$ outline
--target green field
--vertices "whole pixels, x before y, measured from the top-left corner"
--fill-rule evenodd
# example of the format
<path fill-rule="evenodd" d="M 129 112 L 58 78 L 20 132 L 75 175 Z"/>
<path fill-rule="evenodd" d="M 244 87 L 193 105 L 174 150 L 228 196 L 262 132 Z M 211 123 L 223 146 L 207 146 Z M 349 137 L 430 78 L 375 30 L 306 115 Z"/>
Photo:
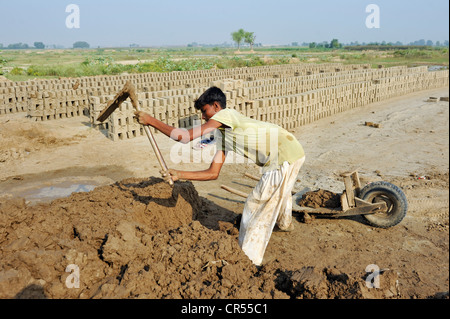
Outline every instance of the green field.
<path fill-rule="evenodd" d="M 435 65 L 448 68 L 449 62 L 448 48 L 420 47 L 407 47 L 382 50 L 378 49 L 362 48 L 358 50 L 354 48 L 328 49 L 312 49 L 305 47 L 291 47 L 257 48 L 252 52 L 248 49 L 243 49 L 238 53 L 232 48 L 219 48 L 183 47 L 181 48 L 133 48 L 40 50 L 36 49 L 22 50 L 0 50 L 0 75 L 14 81 L 20 81 L 37 78 L 75 77 L 101 75 L 116 75 L 124 73 L 161 72 L 198 70 L 215 68 L 220 69 L 294 63 L 324 63 L 337 62 L 345 64 L 371 64 L 373 68 L 382 65 L 386 67 L 400 65 L 414 66 L 421 65 Z"/>

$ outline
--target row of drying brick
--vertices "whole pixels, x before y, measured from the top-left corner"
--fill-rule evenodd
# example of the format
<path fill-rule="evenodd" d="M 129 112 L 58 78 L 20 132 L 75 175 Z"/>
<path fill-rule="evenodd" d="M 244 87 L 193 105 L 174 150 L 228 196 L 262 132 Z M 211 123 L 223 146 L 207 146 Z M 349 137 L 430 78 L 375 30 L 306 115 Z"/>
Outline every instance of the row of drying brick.
<path fill-rule="evenodd" d="M 335 86 L 347 83 L 363 82 L 372 80 L 377 81 L 382 78 L 389 78 L 402 75 L 427 72 L 427 66 L 409 68 L 402 66 L 385 69 L 363 69 L 340 72 L 323 73 L 293 77 L 289 77 L 278 79 L 267 79 L 251 81 L 239 82 L 243 84 L 244 88 L 248 88 L 248 95 L 250 99 L 256 99 L 284 95 L 290 95 L 300 93 L 317 89 Z M 235 88 L 228 86 L 239 81 L 231 79 L 223 81 L 213 81 L 212 84 L 218 86 L 223 90 L 231 90 Z"/>
<path fill-rule="evenodd" d="M 215 70 L 179 71 L 166 73 L 152 72 L 138 74 L 99 76 L 95 76 L 75 78 L 41 79 L 15 82 L 9 81 L 0 81 L 0 87 L 13 87 L 20 86 L 25 87 L 31 90 L 68 89 L 73 87 L 88 88 L 112 85 L 120 85 L 129 80 L 138 85 L 156 83 L 163 83 L 178 80 L 184 81 L 198 79 L 207 79 L 208 82 L 214 79 L 230 78 L 237 76 L 242 80 L 246 76 L 255 76 L 255 78 L 273 77 L 282 74 L 289 76 L 304 74 L 308 73 L 331 72 L 342 69 L 348 70 L 352 69 L 369 68 L 364 65 L 343 66 L 342 64 L 332 63 L 319 65 L 311 64 L 277 65 L 271 66 L 264 66 L 248 68 L 238 68 L 219 70 Z"/>
<path fill-rule="evenodd" d="M 383 79 L 383 83 L 371 81 L 356 83 L 351 83 L 329 88 L 325 88 L 286 97 L 258 100 L 258 113 L 248 107 L 240 110 L 243 114 L 261 120 L 275 123 L 289 129 L 294 129 L 300 126 L 334 114 L 343 112 L 353 108 L 422 90 L 444 87 L 449 85 L 448 71 L 441 71 L 439 72 L 433 72 Z"/>
<path fill-rule="evenodd" d="M 395 67 L 390 70 L 384 69 L 376 69 L 353 71 L 341 73 L 319 74 L 274 80 L 261 80 L 244 83 L 249 90 L 249 95 L 250 99 L 257 99 L 285 95 L 289 95 L 296 94 L 317 89 L 335 86 L 343 84 L 376 80 L 386 77 L 393 77 L 408 74 L 427 72 L 426 67 L 409 68 L 403 67 Z"/>
<path fill-rule="evenodd" d="M 150 73 L 119 76 L 97 77 L 86 79 L 84 86 L 92 89 L 94 95 L 98 95 L 111 94 L 111 91 L 116 89 L 117 86 L 123 86 L 125 82 L 129 80 L 133 82 L 138 91 L 158 91 L 208 86 L 210 82 L 217 80 L 224 80 L 230 78 L 237 80 L 252 81 L 258 79 L 264 79 L 281 78 L 311 74 L 321 72 L 335 72 L 337 65 L 332 65 L 316 66 L 308 68 L 300 65 L 293 65 L 247 68 L 240 68 L 224 70 L 208 70 L 179 72 L 161 73 Z M 353 69 L 357 68 L 354 65 Z M 364 66 L 357 66 L 362 68 Z"/>
<path fill-rule="evenodd" d="M 150 98 L 144 93 L 138 93 L 138 102 L 141 109 L 162 121 L 172 126 L 187 128 L 193 126 L 195 120 L 199 120 L 198 112 L 194 107 L 194 101 L 209 87 L 205 87 L 194 90 L 194 88 L 185 94 L 172 96 Z M 94 128 L 109 129 L 113 135 L 124 134 L 129 130 L 135 130 L 140 126 L 132 121 L 134 113 L 130 100 L 123 102 L 119 109 L 112 113 L 105 123 L 99 123 L 96 119 L 105 106 L 107 101 L 113 99 L 114 95 L 100 99 L 94 98 L 90 110 L 90 121 Z M 239 104 L 249 100 L 244 94 L 246 89 L 239 88 L 231 91 L 224 91 L 227 99 L 227 106 L 232 108 Z"/>
<path fill-rule="evenodd" d="M 274 96 L 294 94 L 319 88 L 338 85 L 349 81 L 360 80 L 362 78 L 355 78 L 355 74 L 348 76 L 343 72 L 330 77 L 323 74 L 298 77 L 293 80 L 289 79 L 277 79 L 278 84 L 268 85 L 269 82 L 261 80 L 248 83 L 241 80 L 228 79 L 224 81 L 214 81 L 210 84 L 220 87 L 223 91 L 237 91 L 237 96 L 249 96 L 249 99 L 261 98 Z M 88 106 L 88 99 L 91 112 L 93 113 L 91 117 L 96 115 L 96 111 L 101 111 L 102 107 L 100 105 L 106 102 L 101 97 L 103 96 L 110 97 L 119 91 L 123 87 L 118 85 L 111 88 L 106 94 L 98 95 L 89 90 L 83 89 L 54 91 L 34 92 L 28 102 L 28 115 L 37 119 L 46 119 L 61 118 L 68 107 L 79 106 L 84 107 Z M 172 90 L 145 92 L 142 93 L 144 99 L 169 96 L 179 96 L 192 93 L 197 94 L 202 93 L 197 89 L 176 89 Z M 397 74 L 402 71 L 402 68 L 395 68 L 388 73 L 391 74 Z M 380 73 L 380 70 L 365 70 L 358 73 Z M 249 87 L 252 83 L 259 86 L 253 88 Z M 69 112 L 73 113 L 72 109 L 68 108 Z M 242 88 L 245 86 L 249 88 Z"/>
<path fill-rule="evenodd" d="M 27 115 L 33 119 L 43 121 L 83 115 L 89 115 L 90 100 L 89 95 L 86 89 L 65 89 L 67 90 L 49 91 L 35 91 L 30 93 L 27 106 Z"/>
<path fill-rule="evenodd" d="M 0 114 L 5 114 L 21 112 L 26 112 L 31 116 L 43 116 L 38 113 L 47 109 L 47 113 L 52 110 L 56 110 L 61 113 L 65 113 L 62 111 L 67 107 L 85 107 L 89 105 L 89 94 L 87 89 L 70 89 L 46 91 L 42 91 L 32 90 L 28 91 L 25 87 L 6 87 L 0 88 Z"/>
<path fill-rule="evenodd" d="M 370 81 L 355 83 L 349 83 L 288 96 L 262 99 L 251 101 L 244 98 L 237 102 L 230 103 L 229 107 L 236 109 L 247 116 L 260 120 L 277 124 L 290 130 L 325 117 L 375 102 L 417 91 L 447 86 L 449 85 L 448 71 L 414 73 L 407 76 L 400 76 L 383 79 L 379 82 Z M 108 135 L 110 139 L 117 140 L 137 137 L 143 135 L 143 130 L 133 119 L 132 105 L 127 101 L 121 110 L 112 114 L 109 119 L 108 126 Z M 170 117 L 169 110 L 177 109 L 177 105 L 167 105 L 165 110 L 143 105 L 145 110 L 155 117 L 172 126 L 187 127 L 192 126 L 194 122 L 199 120 L 198 112 L 193 111 L 188 114 L 181 114 L 178 108 L 178 118 L 174 113 Z M 183 122 L 188 118 L 190 122 Z"/>
<path fill-rule="evenodd" d="M 152 72 L 150 73 L 116 76 L 103 76 L 85 77 L 73 79 L 58 79 L 34 80 L 19 82 L 4 81 L 0 82 L 0 114 L 4 113 L 23 112 L 25 108 L 24 103 L 27 92 L 53 91 L 60 90 L 75 90 L 79 88 L 89 90 L 89 94 L 98 96 L 112 94 L 128 80 L 132 80 L 138 91 L 158 91 L 174 89 L 201 87 L 208 85 L 213 80 L 229 78 L 251 80 L 266 78 L 281 78 L 321 72 L 332 72 L 338 70 L 362 69 L 367 67 L 367 65 L 361 65 L 345 66 L 341 64 L 327 64 L 321 65 L 297 64 L 295 65 L 287 65 L 267 66 L 251 68 L 242 68 L 222 70 L 205 70 L 181 72 L 159 73 Z"/>
<path fill-rule="evenodd" d="M 248 85 L 263 84 L 257 87 L 250 88 L 249 99 L 262 98 L 274 96 L 294 94 L 319 88 L 337 85 L 350 81 L 361 80 L 361 78 L 354 78 L 358 74 L 366 77 L 379 78 L 387 75 L 404 74 L 426 70 L 426 67 L 413 68 L 409 69 L 402 67 L 396 67 L 387 69 L 372 69 L 368 70 L 361 68 L 360 70 L 326 74 L 322 73 L 290 78 L 263 80 L 248 82 L 244 82 L 240 80 L 224 81 L 219 81 L 222 89 L 227 90 L 235 89 L 228 87 L 230 82 L 233 86 L 236 83 Z M 23 87 L 14 87 L 14 93 L 21 98 L 20 111 L 28 110 L 30 116 L 36 119 L 49 119 L 60 118 L 68 116 L 80 115 L 86 113 L 86 108 L 92 106 L 93 95 L 92 90 L 82 89 L 68 89 L 60 91 L 41 92 L 37 91 L 31 93 L 31 97 L 27 99 L 26 92 Z M 146 92 L 153 95 L 157 94 L 161 95 L 178 94 L 178 90 L 181 95 L 186 94 L 186 90 L 179 89 L 153 92 Z M 123 87 L 118 85 L 113 87 L 109 93 L 110 96 L 118 91 Z M 285 82 L 291 83 L 290 91 L 284 90 L 285 86 Z M 0 113 L 5 113 L 6 107 L 2 109 L 0 104 Z M 278 84 L 272 86 L 266 84 L 274 82 Z M 11 91 L 13 88 L 4 88 Z"/>
<path fill-rule="evenodd" d="M 387 75 L 391 76 L 419 72 L 427 69 L 419 68 L 394 67 L 390 71 L 375 69 L 353 72 L 350 76 L 346 73 L 333 73 L 335 76 L 326 76 L 323 74 L 318 74 L 293 78 L 289 78 L 274 80 L 261 80 L 249 82 L 245 82 L 241 80 L 230 79 L 214 81 L 210 84 L 220 87 L 225 92 L 229 91 L 230 97 L 228 97 L 229 105 L 233 105 L 241 103 L 242 99 L 236 101 L 236 97 L 245 97 L 245 100 L 259 99 L 264 98 L 296 94 L 321 88 L 335 86 L 347 83 L 362 82 Z M 175 104 L 170 101 L 170 97 L 174 96 L 180 99 L 190 94 L 199 96 L 204 90 L 207 87 L 198 89 L 180 89 L 152 92 L 140 93 L 140 100 L 149 100 L 149 98 L 157 98 L 166 99 L 169 105 Z M 100 97 L 91 98 L 91 118 L 92 124 L 99 124 L 92 121 L 104 107 L 107 101 L 112 98 L 112 94 Z M 181 104 L 183 108 L 187 106 Z M 154 103 L 160 103 L 156 100 Z"/>
<path fill-rule="evenodd" d="M 398 74 L 412 74 L 417 72 L 422 69 L 412 68 L 406 70 L 402 68 L 393 68 L 397 71 L 391 70 L 388 72 L 377 70 L 368 70 L 359 73 L 366 74 L 362 77 L 356 78 L 354 73 L 350 78 L 346 73 L 338 73 L 332 77 L 327 77 L 320 75 L 312 75 L 298 78 L 293 80 L 289 79 L 278 80 L 278 84 L 267 85 L 268 81 L 259 81 L 247 83 L 241 80 L 237 80 L 229 79 L 225 81 L 214 81 L 210 84 L 218 86 L 225 91 L 230 91 L 230 95 L 243 96 L 248 100 L 295 94 L 320 88 L 334 86 L 347 83 L 358 82 L 369 79 L 377 78 L 377 81 L 384 81 L 379 77 L 387 74 L 391 75 Z M 78 89 L 73 91 L 69 90 L 51 92 L 35 93 L 41 98 L 36 99 L 33 96 L 29 101 L 28 115 L 40 120 L 49 119 L 62 118 L 67 109 L 67 116 L 86 113 L 86 107 L 89 107 L 89 111 L 93 124 L 99 124 L 92 120 L 103 108 L 107 100 L 112 98 L 122 87 L 118 85 L 109 95 L 97 96 L 90 95 L 86 98 L 86 90 Z M 167 104 L 173 104 L 170 100 L 170 96 L 177 96 L 178 99 L 190 94 L 199 95 L 204 91 L 204 88 L 196 89 L 181 89 L 151 92 L 144 92 L 140 93 L 141 99 L 147 100 L 150 98 L 160 98 L 164 100 L 168 100 Z M 256 83 L 260 84 L 263 82 L 267 84 L 258 87 L 241 87 Z M 74 112 L 73 107 L 79 106 L 82 109 Z M 235 101 L 235 96 L 231 96 L 231 101 Z M 41 97 L 45 99 L 43 103 L 42 103 Z M 240 103 L 242 99 L 234 103 Z M 77 91 L 85 93 L 77 93 Z"/>
<path fill-rule="evenodd" d="M 179 80 L 202 79 L 207 78 L 209 82 L 213 79 L 219 79 L 225 77 L 232 77 L 237 76 L 241 79 L 248 80 L 244 77 L 251 76 L 258 78 L 278 76 L 279 79 L 282 75 L 291 76 L 324 72 L 346 71 L 358 69 L 370 69 L 369 65 L 364 64 L 350 65 L 344 65 L 340 63 L 326 63 L 324 64 L 298 64 L 280 65 L 262 66 L 247 68 L 219 69 L 200 70 L 192 71 L 178 71 L 166 73 L 152 72 L 139 74 L 119 75 L 99 76 L 83 77 L 72 79 L 63 78 L 59 79 L 43 79 L 20 82 L 0 82 L 0 87 L 5 86 L 13 86 L 17 85 L 26 86 L 31 86 L 48 85 L 43 89 L 51 89 L 68 88 L 78 83 L 82 87 L 90 87 L 101 86 L 105 83 L 110 83 L 114 84 L 115 81 L 132 81 L 139 84 L 149 82 L 159 83 L 168 81 Z M 63 84 L 67 87 L 58 87 Z"/>
<path fill-rule="evenodd" d="M 74 116 L 86 113 L 86 108 L 96 111 L 103 106 L 106 102 L 105 98 L 110 98 L 122 89 L 124 85 L 112 87 L 108 94 L 96 95 L 91 90 L 85 89 L 74 89 L 33 91 L 26 94 L 21 95 L 20 110 L 12 109 L 14 103 L 3 104 L 3 108 L 0 107 L 0 114 L 20 112 L 27 112 L 27 115 L 37 120 L 46 120 L 62 118 L 67 111 L 67 116 Z M 194 88 L 190 89 L 181 89 L 161 91 L 145 92 L 138 93 L 142 99 L 170 97 L 171 96 L 180 96 L 192 94 L 198 94 L 202 92 L 198 91 L 203 89 Z M 14 91 L 15 88 L 3 88 L 6 90 Z M 10 99 L 13 99 L 13 94 L 11 91 Z M 242 80 L 240 84 L 242 87 Z"/>

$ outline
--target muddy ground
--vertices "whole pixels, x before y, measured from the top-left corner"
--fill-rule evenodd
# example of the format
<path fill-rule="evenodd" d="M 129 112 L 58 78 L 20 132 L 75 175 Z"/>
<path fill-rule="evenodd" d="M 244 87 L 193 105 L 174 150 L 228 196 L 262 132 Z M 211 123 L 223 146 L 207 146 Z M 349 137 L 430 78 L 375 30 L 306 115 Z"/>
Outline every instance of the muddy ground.
<path fill-rule="evenodd" d="M 303 126 L 293 132 L 305 147 L 307 160 L 299 174 L 296 189 L 328 190 L 339 194 L 344 188 L 340 174 L 358 168 L 363 183 L 384 180 L 402 188 L 408 199 L 409 208 L 406 218 L 397 226 L 387 229 L 370 227 L 362 217 L 304 219 L 302 214 L 294 213 L 294 232 L 273 232 L 262 267 L 255 267 L 237 246 L 238 222 L 243 206 L 243 199 L 220 188 L 224 184 L 249 194 L 256 182 L 243 176 L 247 172 L 258 176 L 258 167 L 230 154 L 218 180 L 207 182 L 179 182 L 173 190 L 159 179 L 159 167 L 146 137 L 114 142 L 107 139 L 104 132 L 92 128 L 85 117 L 34 123 L 22 114 L 0 116 L 0 298 L 407 298 L 448 298 L 449 250 L 449 197 L 448 193 L 449 151 L 449 105 L 446 101 L 426 102 L 429 96 L 448 97 L 448 88 L 415 93 L 373 104 Z M 214 149 L 193 152 L 191 144 L 180 148 L 166 137 L 157 134 L 156 139 L 170 167 L 190 170 L 206 168 Z M 381 270 L 379 288 L 367 288 L 365 279 L 373 273 L 374 266 Z M 378 123 L 380 127 L 366 126 L 365 122 Z M 77 270 L 79 274 L 79 288 L 75 287 Z"/>

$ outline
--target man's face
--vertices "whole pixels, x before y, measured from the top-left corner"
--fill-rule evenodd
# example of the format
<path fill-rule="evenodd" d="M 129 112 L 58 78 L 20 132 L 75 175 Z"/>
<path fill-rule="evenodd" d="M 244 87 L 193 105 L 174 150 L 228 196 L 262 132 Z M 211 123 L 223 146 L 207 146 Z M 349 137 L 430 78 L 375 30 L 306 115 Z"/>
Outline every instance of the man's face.
<path fill-rule="evenodd" d="M 214 104 L 207 104 L 202 107 L 201 110 L 202 115 L 202 119 L 206 121 L 206 122 L 214 116 L 217 112 L 221 110 L 220 104 L 219 106 L 217 102 L 212 103 Z"/>

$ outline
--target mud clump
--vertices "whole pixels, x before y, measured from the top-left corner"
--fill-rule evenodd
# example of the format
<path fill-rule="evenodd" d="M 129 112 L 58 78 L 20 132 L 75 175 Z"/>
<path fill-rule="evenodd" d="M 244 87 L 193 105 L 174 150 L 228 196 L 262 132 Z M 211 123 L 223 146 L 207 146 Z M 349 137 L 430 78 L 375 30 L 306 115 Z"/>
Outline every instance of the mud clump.
<path fill-rule="evenodd" d="M 150 237 L 138 232 L 135 236 L 126 240 L 121 236 L 113 238 L 104 248 L 104 260 L 113 264 L 127 265 L 127 270 L 121 280 L 121 284 L 102 287 L 101 292 L 95 297 L 158 298 L 240 298 L 271 298 L 275 296 L 279 297 L 284 295 L 275 289 L 273 278 L 268 286 L 263 277 L 258 276 L 258 270 L 243 253 L 234 239 L 225 233 L 210 230 L 202 226 L 197 220 L 188 225 L 185 225 L 165 233 L 160 233 Z M 129 241 L 133 241 L 138 248 L 127 257 L 117 255 L 116 252 L 121 245 L 130 246 Z"/>
<path fill-rule="evenodd" d="M 281 270 L 278 261 L 273 261 L 261 267 L 256 267 L 239 247 L 237 239 L 237 225 L 229 222 L 219 223 L 219 230 L 213 230 L 204 226 L 196 219 L 203 209 L 202 201 L 191 182 L 177 182 L 172 188 L 161 179 L 151 178 L 147 180 L 139 179 L 128 179 L 84 193 L 74 193 L 69 197 L 55 200 L 50 203 L 28 206 L 23 198 L 0 202 L 0 298 L 50 298 L 54 299 L 147 298 L 155 299 L 170 298 L 212 299 L 363 298 L 394 297 L 396 293 L 393 288 L 390 295 L 371 296 L 372 291 L 364 290 L 360 279 L 356 280 L 347 275 L 326 270 L 320 271 L 310 267 L 297 270 Z"/>
<path fill-rule="evenodd" d="M 105 259 L 105 244 L 111 245 L 118 235 L 127 240 L 131 238 L 134 231 L 141 228 L 149 234 L 156 231 L 163 231 L 191 223 L 201 209 L 201 202 L 195 189 L 190 182 L 178 183 L 172 188 L 160 179 L 151 178 L 147 180 L 129 179 L 110 185 L 97 188 L 91 192 L 73 194 L 69 197 L 55 200 L 48 204 L 40 204 L 28 207 L 23 199 L 5 201 L 0 203 L 0 254 L 2 262 L 0 266 L 0 297 L 12 297 L 11 293 L 17 293 L 17 288 L 24 288 L 32 283 L 43 286 L 46 294 L 50 297 L 64 297 L 73 296 L 73 289 L 67 289 L 60 277 L 70 275 L 64 271 L 69 264 L 75 264 L 79 267 L 81 280 L 86 280 L 90 277 L 99 279 L 115 271 L 115 265 Z M 132 240 L 131 245 L 122 251 L 116 252 L 123 257 L 131 256 L 138 247 Z M 64 289 L 58 292 L 59 283 Z"/>
<path fill-rule="evenodd" d="M 398 274 L 394 271 L 388 270 L 380 273 L 378 280 L 378 288 L 370 286 L 372 283 L 367 284 L 366 280 L 358 279 L 336 269 L 332 268 L 319 269 L 315 267 L 310 266 L 291 271 L 285 271 L 277 270 L 277 287 L 285 292 L 289 295 L 291 299 L 396 299 L 401 298 L 401 295 L 398 283 Z"/>
<path fill-rule="evenodd" d="M 67 198 L 57 199 L 48 204 L 28 206 L 22 198 L 0 202 L 0 298 L 225 298 L 269 298 L 287 296 L 275 289 L 273 278 L 266 280 L 266 275 L 258 274 L 258 270 L 239 248 L 236 238 L 222 231 L 212 231 L 194 220 L 201 209 L 202 202 L 191 182 L 177 182 L 173 189 L 160 179 L 152 178 L 148 180 L 129 179 L 85 193 L 76 193 Z"/>
<path fill-rule="evenodd" d="M 340 195 L 327 190 L 319 189 L 320 190 L 305 193 L 302 197 L 298 202 L 299 207 L 300 206 L 314 208 L 338 208 L 341 206 L 340 199 Z"/>

